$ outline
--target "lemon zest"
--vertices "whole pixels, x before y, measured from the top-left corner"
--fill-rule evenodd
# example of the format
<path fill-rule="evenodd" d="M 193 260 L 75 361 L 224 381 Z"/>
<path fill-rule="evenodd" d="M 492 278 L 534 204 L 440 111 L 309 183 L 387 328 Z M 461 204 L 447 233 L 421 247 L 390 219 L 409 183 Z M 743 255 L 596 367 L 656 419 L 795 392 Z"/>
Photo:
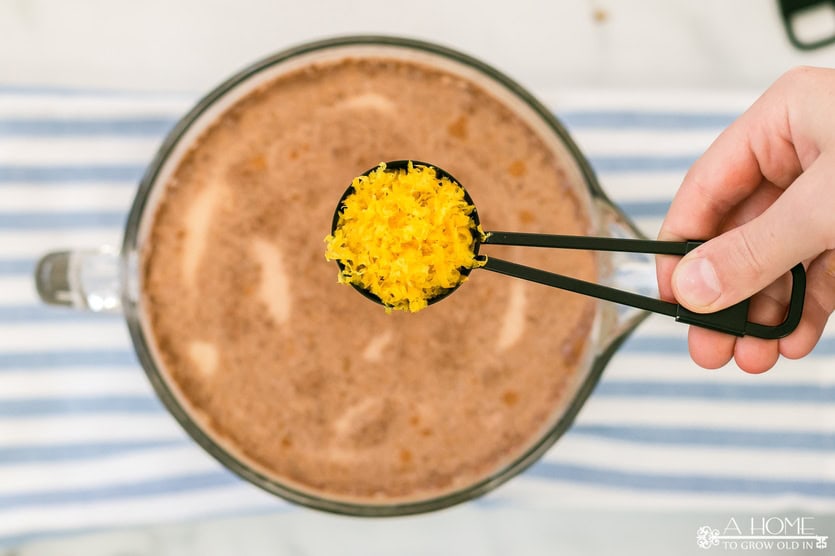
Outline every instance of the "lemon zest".
<path fill-rule="evenodd" d="M 366 176 L 359 176 L 352 181 L 353 192 L 344 199 L 342 211 L 333 234 L 326 237 L 326 259 L 339 261 L 342 267 L 338 275 L 339 283 L 355 285 L 377 296 L 389 312 L 393 309 L 415 312 L 425 308 L 430 300 L 461 284 L 467 277 L 461 271 L 484 265 L 485 259 L 475 256 L 475 237 L 485 237 L 484 231 L 475 225 L 471 216 L 475 208 L 467 202 L 462 186 L 444 177 L 437 177 L 434 168 L 410 163 L 406 169 L 387 169 L 384 162 Z"/>

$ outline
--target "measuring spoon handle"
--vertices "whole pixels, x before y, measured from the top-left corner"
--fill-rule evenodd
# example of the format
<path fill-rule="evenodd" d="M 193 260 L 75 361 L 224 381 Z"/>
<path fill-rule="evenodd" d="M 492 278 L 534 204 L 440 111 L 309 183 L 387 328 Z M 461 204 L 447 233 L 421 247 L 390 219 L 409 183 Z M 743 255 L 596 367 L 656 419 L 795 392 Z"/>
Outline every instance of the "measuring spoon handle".
<path fill-rule="evenodd" d="M 792 268 L 792 288 L 788 310 L 784 321 L 777 325 L 765 325 L 747 320 L 750 297 L 735 305 L 713 313 L 695 313 L 678 304 L 621 290 L 614 288 L 529 267 L 487 256 L 486 264 L 481 268 L 502 274 L 606 300 L 673 317 L 680 322 L 739 336 L 748 335 L 768 339 L 778 339 L 790 334 L 797 326 L 801 319 L 805 294 L 806 276 L 803 265 L 799 264 Z M 702 243 L 702 241 L 686 241 L 680 242 L 560 235 L 507 232 L 487 232 L 481 243 L 486 244 L 628 252 L 674 255 L 684 255 Z"/>

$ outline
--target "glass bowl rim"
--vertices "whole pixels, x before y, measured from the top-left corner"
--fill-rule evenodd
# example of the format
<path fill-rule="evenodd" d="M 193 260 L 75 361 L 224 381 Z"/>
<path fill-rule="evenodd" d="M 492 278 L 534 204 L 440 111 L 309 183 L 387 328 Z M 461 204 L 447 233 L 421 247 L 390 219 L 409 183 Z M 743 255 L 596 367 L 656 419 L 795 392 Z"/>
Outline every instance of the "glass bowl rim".
<path fill-rule="evenodd" d="M 305 54 L 328 49 L 355 46 L 381 46 L 417 50 L 440 56 L 477 70 L 506 89 L 535 112 L 564 145 L 578 166 L 592 199 L 605 205 L 638 235 L 642 235 L 621 210 L 611 202 L 601 187 L 589 163 L 557 117 L 523 87 L 505 74 L 484 62 L 454 49 L 427 41 L 398 36 L 378 35 L 349 35 L 304 43 L 267 56 L 234 74 L 204 96 L 182 117 L 168 134 L 142 177 L 127 219 L 121 253 L 123 305 L 130 335 L 138 358 L 156 393 L 167 409 L 195 442 L 228 469 L 245 480 L 269 492 L 295 504 L 332 513 L 368 517 L 389 517 L 424 513 L 449 507 L 486 494 L 531 466 L 567 431 L 597 383 L 611 356 L 642 319 L 638 319 L 594 356 L 591 367 L 565 410 L 554 423 L 518 457 L 489 476 L 463 488 L 431 498 L 380 504 L 374 504 L 327 498 L 283 484 L 252 468 L 217 442 L 190 416 L 157 368 L 139 319 L 136 299 L 131 297 L 130 272 L 138 272 L 137 262 L 129 257 L 137 248 L 140 223 L 150 193 L 164 165 L 186 133 L 211 106 L 236 87 L 262 71 L 281 63 Z"/>

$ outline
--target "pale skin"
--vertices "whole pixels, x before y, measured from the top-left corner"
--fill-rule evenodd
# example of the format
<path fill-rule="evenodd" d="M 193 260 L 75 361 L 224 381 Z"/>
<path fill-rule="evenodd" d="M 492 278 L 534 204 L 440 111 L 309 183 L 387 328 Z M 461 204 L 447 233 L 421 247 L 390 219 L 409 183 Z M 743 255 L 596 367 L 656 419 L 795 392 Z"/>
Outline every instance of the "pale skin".
<path fill-rule="evenodd" d="M 781 340 L 765 340 L 748 336 L 739 338 L 692 326 L 688 338 L 690 354 L 696 364 L 708 369 L 721 368 L 733 358 L 742 371 L 761 374 L 774 366 L 780 355 L 794 360 L 808 355 L 817 344 L 830 314 L 835 310 L 835 122 L 835 69 L 800 67 L 785 73 L 741 116 L 723 132 L 689 170 L 672 203 L 658 237 L 664 240 L 711 239 L 683 258 L 659 257 L 656 265 L 661 298 L 675 300 L 695 312 L 714 312 L 760 292 L 753 298 L 748 319 L 772 325 L 783 319 L 790 283 L 785 273 L 800 261 L 807 269 L 807 286 L 803 316 L 796 330 Z"/>

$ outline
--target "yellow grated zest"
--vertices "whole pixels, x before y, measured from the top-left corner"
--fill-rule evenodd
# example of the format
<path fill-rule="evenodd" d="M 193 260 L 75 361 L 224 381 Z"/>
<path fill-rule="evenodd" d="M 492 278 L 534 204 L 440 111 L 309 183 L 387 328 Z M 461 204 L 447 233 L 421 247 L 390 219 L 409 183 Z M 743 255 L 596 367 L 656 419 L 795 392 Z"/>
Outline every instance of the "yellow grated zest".
<path fill-rule="evenodd" d="M 387 169 L 384 162 L 368 175 L 355 178 L 352 183 L 354 192 L 343 201 L 344 208 L 333 234 L 326 237 L 326 259 L 340 261 L 343 267 L 338 276 L 339 283 L 356 285 L 378 296 L 387 308 L 415 312 L 427 307 L 427 301 L 458 285 L 467 278 L 460 271 L 484 264 L 475 257 L 473 233 L 483 234 L 483 230 L 476 229 L 470 216 L 475 208 L 464 199 L 464 189 L 450 179 L 436 177 L 434 168 L 420 165 L 415 166 L 410 162 L 407 169 Z"/>

